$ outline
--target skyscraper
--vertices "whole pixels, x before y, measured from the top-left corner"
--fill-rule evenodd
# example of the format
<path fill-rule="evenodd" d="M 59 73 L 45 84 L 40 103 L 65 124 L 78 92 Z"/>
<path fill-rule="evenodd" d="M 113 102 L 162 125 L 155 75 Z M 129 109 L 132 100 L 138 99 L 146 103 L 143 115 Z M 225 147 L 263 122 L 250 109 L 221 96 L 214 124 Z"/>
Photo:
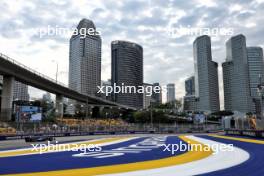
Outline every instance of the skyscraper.
<path fill-rule="evenodd" d="M 14 81 L 13 91 L 13 95 L 12 99 L 16 101 L 16 100 L 29 101 L 30 98 L 28 90 L 28 86 L 26 84 L 16 81 Z M 2 91 L 3 77 L 4 76 L 0 76 L 0 92 Z"/>
<path fill-rule="evenodd" d="M 151 94 L 148 94 L 150 93 L 145 91 L 143 97 L 143 109 L 148 109 L 150 105 L 151 101 Z M 153 87 L 153 85 L 147 83 L 143 83 L 144 88 L 147 89 L 147 87 Z"/>
<path fill-rule="evenodd" d="M 156 105 L 158 105 L 162 104 L 162 89 L 159 83 L 153 83 L 153 87 L 160 87 L 160 93 L 157 93 L 153 91 L 152 94 L 152 99 L 154 102 L 153 103 L 154 107 Z"/>
<path fill-rule="evenodd" d="M 196 39 L 193 44 L 194 65 L 195 75 L 195 95 L 198 99 L 198 110 L 200 111 L 211 112 L 215 112 L 220 110 L 219 99 L 218 76 L 218 70 L 217 72 L 218 65 L 216 62 L 212 61 L 211 46 L 211 41 L 209 36 L 205 35 L 204 35 L 197 38 Z"/>
<path fill-rule="evenodd" d="M 101 37 L 95 32 L 89 34 L 87 31 L 96 31 L 96 27 L 92 21 L 87 19 L 82 19 L 79 23 L 77 27 L 79 33 L 72 36 L 70 40 L 70 46 L 69 69 L 69 87 L 74 90 L 80 93 L 87 95 L 95 95 L 98 90 L 97 86 L 101 86 Z M 86 31 L 86 33 L 82 32 Z"/>
<path fill-rule="evenodd" d="M 91 31 L 96 31 L 96 27 L 92 21 L 87 19 L 82 19 L 77 26 L 78 32 L 73 34 L 70 40 L 69 65 L 69 88 L 70 88 L 82 94 L 89 95 L 97 95 L 98 88 L 96 87 L 101 85 L 101 39 L 100 35 L 96 32 Z M 69 100 L 66 112 L 69 114 L 75 114 L 75 106 L 76 102 L 73 100 Z"/>
<path fill-rule="evenodd" d="M 111 43 L 112 65 L 112 72 L 111 76 L 112 76 L 111 82 L 113 87 L 114 83 L 118 86 L 122 86 L 122 82 L 126 86 L 133 86 L 137 87 L 139 86 L 143 86 L 143 48 L 138 44 L 126 41 L 114 41 Z M 127 105 L 138 108 L 143 108 L 143 93 L 118 93 L 113 95 L 113 100 L 117 102 L 122 104 Z"/>
<path fill-rule="evenodd" d="M 195 80 L 194 76 L 192 76 L 188 78 L 185 80 L 185 92 L 186 94 L 184 95 L 194 95 L 195 93 Z"/>
<path fill-rule="evenodd" d="M 169 84 L 167 84 L 167 102 L 171 102 L 175 101 L 175 84 L 171 83 Z"/>
<path fill-rule="evenodd" d="M 192 111 L 194 112 L 198 110 L 198 106 L 197 108 L 198 102 L 198 98 L 195 97 L 195 77 L 193 76 L 190 77 L 185 80 L 185 95 L 183 101 L 184 99 L 183 103 L 183 107 L 184 111 Z"/>
<path fill-rule="evenodd" d="M 252 97 L 255 101 L 260 98 L 257 91 L 258 91 L 258 85 L 262 83 L 263 83 L 264 77 L 264 66 L 263 55 L 263 51 L 261 47 L 247 47 L 248 66 L 249 68 L 249 79 L 250 91 L 251 99 Z M 252 110 L 255 112 L 255 106 L 253 102 Z"/>
<path fill-rule="evenodd" d="M 226 43 L 226 62 L 222 63 L 223 71 L 224 93 L 225 110 L 244 112 L 243 113 L 251 112 L 252 108 L 252 100 L 250 96 L 249 76 L 247 52 L 246 44 L 246 40 L 245 36 L 240 34 L 236 36 L 231 37 Z"/>

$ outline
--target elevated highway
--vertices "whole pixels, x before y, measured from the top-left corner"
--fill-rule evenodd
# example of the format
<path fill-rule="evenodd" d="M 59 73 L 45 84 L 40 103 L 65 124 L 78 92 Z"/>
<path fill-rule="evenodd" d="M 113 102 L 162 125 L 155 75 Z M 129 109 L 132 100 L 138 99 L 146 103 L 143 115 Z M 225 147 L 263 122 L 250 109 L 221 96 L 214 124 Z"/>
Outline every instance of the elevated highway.
<path fill-rule="evenodd" d="M 3 86 L 1 100 L 1 115 L 0 119 L 11 119 L 11 113 L 13 97 L 13 91 L 14 80 L 18 81 L 39 89 L 52 93 L 56 95 L 56 107 L 61 116 L 63 112 L 63 105 L 62 101 L 64 97 L 68 98 L 89 104 L 101 106 L 115 106 L 121 108 L 130 109 L 135 110 L 135 108 L 120 104 L 94 96 L 82 94 L 69 88 L 65 85 L 38 72 L 16 61 L 5 55 L 0 53 L 0 75 L 3 75 Z"/>

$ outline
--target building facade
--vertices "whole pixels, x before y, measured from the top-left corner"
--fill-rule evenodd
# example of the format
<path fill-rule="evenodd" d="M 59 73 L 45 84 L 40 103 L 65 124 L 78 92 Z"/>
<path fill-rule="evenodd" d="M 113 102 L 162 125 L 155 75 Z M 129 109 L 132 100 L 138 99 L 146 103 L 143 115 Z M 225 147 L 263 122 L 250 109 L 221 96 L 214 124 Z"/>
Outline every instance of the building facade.
<path fill-rule="evenodd" d="M 139 86 L 143 86 L 143 48 L 138 44 L 126 41 L 113 41 L 111 44 L 112 63 L 111 78 L 112 87 L 115 83 L 118 86 L 122 86 L 122 84 L 126 86 L 133 86 L 137 87 Z M 143 93 L 117 93 L 113 95 L 113 101 L 126 105 L 134 107 L 139 109 L 143 108 Z"/>
<path fill-rule="evenodd" d="M 29 101 L 30 97 L 28 91 L 28 87 L 27 85 L 17 81 L 14 82 L 13 93 L 13 100 L 16 101 L 16 100 Z"/>
<path fill-rule="evenodd" d="M 96 31 L 96 27 L 92 21 L 87 19 L 82 19 L 77 26 L 78 34 L 73 34 L 70 40 L 69 63 L 69 88 L 70 88 L 82 94 L 89 95 L 97 95 L 98 87 L 96 86 L 101 86 L 101 37 L 96 32 L 88 34 L 87 31 Z M 72 100 L 69 100 L 66 112 L 71 115 L 75 114 L 75 109 L 76 101 Z M 86 33 L 82 32 L 86 30 Z"/>
<path fill-rule="evenodd" d="M 76 35 L 72 35 L 70 40 L 69 75 L 69 87 L 74 90 L 80 93 L 87 95 L 96 95 L 98 90 L 97 86 L 101 86 L 101 37 L 95 33 L 92 35 L 82 35 L 80 32 Z M 80 31 L 84 29 L 87 31 L 92 29 L 92 30 L 96 31 L 96 28 L 93 22 L 87 19 L 82 19 L 76 28 Z"/>
<path fill-rule="evenodd" d="M 160 87 L 160 93 L 157 93 L 153 91 L 152 94 L 152 98 L 153 102 L 152 102 L 154 106 L 162 104 L 162 88 L 159 83 L 153 83 L 153 87 Z"/>
<path fill-rule="evenodd" d="M 152 97 L 151 98 L 152 95 L 145 91 L 143 97 L 143 109 L 148 109 L 150 107 L 151 103 L 152 99 L 151 101 Z M 144 83 L 143 85 L 146 91 L 147 87 L 152 87 L 153 85 L 152 84 Z"/>
<path fill-rule="evenodd" d="M 194 67 L 195 73 L 195 97 L 198 98 L 198 104 L 197 106 L 199 111 L 210 112 L 208 113 L 215 112 L 216 112 L 220 110 L 219 96 L 218 77 L 218 65 L 216 62 L 212 61 L 211 46 L 211 41 L 209 36 L 205 35 L 204 35 L 197 38 L 196 39 L 193 44 Z"/>
<path fill-rule="evenodd" d="M 25 84 L 17 81 L 14 81 L 13 91 L 13 95 L 12 99 L 15 101 L 20 100 L 25 101 L 29 101 L 30 99 L 28 88 L 28 85 Z M 3 77 L 4 76 L 0 76 L 0 91 L 2 91 Z"/>
<path fill-rule="evenodd" d="M 198 111 L 198 106 L 197 108 L 198 102 L 198 98 L 195 97 L 195 77 L 193 76 L 190 77 L 185 80 L 185 95 L 183 99 L 183 110 L 186 111 L 190 111 L 194 112 Z"/>
<path fill-rule="evenodd" d="M 223 71 L 224 94 L 225 110 L 242 112 L 243 113 L 252 112 L 252 100 L 250 94 L 249 76 L 247 51 L 246 44 L 246 40 L 245 36 L 240 34 L 236 36 L 231 37 L 226 43 L 226 62 L 222 63 Z"/>
<path fill-rule="evenodd" d="M 190 95 L 194 95 L 195 93 L 195 80 L 194 76 L 192 76 L 188 78 L 185 80 L 185 90 L 186 96 Z"/>
<path fill-rule="evenodd" d="M 186 95 L 188 96 L 184 96 L 183 103 L 183 110 L 186 111 L 190 112 L 194 112 L 198 111 L 198 98 L 197 98 L 193 95 Z"/>
<path fill-rule="evenodd" d="M 167 102 L 169 103 L 175 101 L 175 84 L 171 83 L 169 84 L 167 84 Z"/>
<path fill-rule="evenodd" d="M 263 84 L 264 76 L 264 66 L 263 49 L 260 47 L 247 47 L 248 66 L 249 68 L 249 79 L 250 91 L 250 95 L 253 100 L 253 102 L 257 102 L 255 101 L 260 98 L 259 94 L 258 93 L 258 84 L 259 86 L 262 82 Z M 252 109 L 255 113 L 256 112 L 255 105 L 255 103 L 252 103 Z"/>

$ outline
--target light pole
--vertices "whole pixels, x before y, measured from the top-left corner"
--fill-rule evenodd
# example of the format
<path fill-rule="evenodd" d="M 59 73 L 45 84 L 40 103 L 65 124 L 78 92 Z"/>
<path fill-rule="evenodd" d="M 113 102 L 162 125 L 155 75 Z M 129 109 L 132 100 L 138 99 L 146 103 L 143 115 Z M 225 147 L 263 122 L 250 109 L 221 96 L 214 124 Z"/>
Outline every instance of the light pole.
<path fill-rule="evenodd" d="M 58 62 L 54 60 L 51 61 L 56 63 L 56 82 L 57 84 L 58 74 Z"/>
<path fill-rule="evenodd" d="M 150 114 L 151 126 L 152 131 L 153 129 L 153 104 L 155 101 L 155 100 L 151 98 L 150 107 Z"/>
<path fill-rule="evenodd" d="M 88 119 L 88 99 L 87 97 L 86 104 L 86 119 Z"/>

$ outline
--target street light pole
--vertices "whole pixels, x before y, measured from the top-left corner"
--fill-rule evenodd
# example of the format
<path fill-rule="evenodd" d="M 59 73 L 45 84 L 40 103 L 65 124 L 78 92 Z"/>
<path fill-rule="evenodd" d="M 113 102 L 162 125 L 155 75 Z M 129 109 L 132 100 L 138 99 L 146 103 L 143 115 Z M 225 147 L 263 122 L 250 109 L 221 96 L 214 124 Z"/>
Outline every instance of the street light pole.
<path fill-rule="evenodd" d="M 151 98 L 150 107 L 150 116 L 151 120 L 150 118 L 151 122 L 151 127 L 153 130 L 153 103 L 156 101 Z"/>
<path fill-rule="evenodd" d="M 88 99 L 87 97 L 86 104 L 86 119 L 88 119 Z"/>
<path fill-rule="evenodd" d="M 56 71 L 56 82 L 57 84 L 58 74 L 58 62 L 55 63 L 57 64 Z"/>
<path fill-rule="evenodd" d="M 58 79 L 58 62 L 54 60 L 51 61 L 56 63 L 56 84 L 58 81 L 57 82 Z"/>
<path fill-rule="evenodd" d="M 151 113 L 150 111 L 151 119 L 151 127 L 153 130 L 153 106 L 151 102 Z"/>

